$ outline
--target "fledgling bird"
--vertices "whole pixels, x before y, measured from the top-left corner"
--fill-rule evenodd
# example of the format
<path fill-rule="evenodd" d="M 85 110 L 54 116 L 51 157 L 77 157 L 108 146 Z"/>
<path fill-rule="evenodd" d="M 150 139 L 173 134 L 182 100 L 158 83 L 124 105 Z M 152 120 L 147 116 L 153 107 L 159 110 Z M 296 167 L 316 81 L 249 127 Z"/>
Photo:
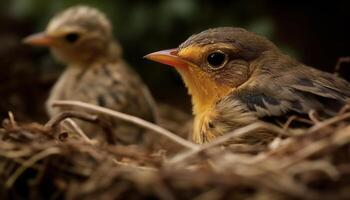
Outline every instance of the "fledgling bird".
<path fill-rule="evenodd" d="M 190 37 L 176 49 L 165 50 L 149 54 L 145 58 L 175 67 L 182 77 L 192 98 L 193 110 L 195 116 L 193 138 L 196 143 L 205 143 L 219 136 L 238 128 L 266 118 L 276 118 L 285 117 L 295 114 L 303 115 L 313 110 L 324 116 L 331 116 L 336 114 L 350 96 L 350 86 L 348 82 L 329 73 L 323 72 L 305 65 L 291 58 L 283 53 L 271 42 L 265 38 L 241 28 L 223 27 L 206 30 Z"/>
<path fill-rule="evenodd" d="M 67 9 L 56 15 L 49 23 L 44 32 L 32 35 L 24 39 L 25 43 L 36 46 L 43 46 L 48 47 L 56 58 L 67 65 L 66 69 L 54 86 L 47 101 L 47 110 L 50 116 L 55 115 L 64 110 L 61 108 L 53 108 L 51 105 L 54 100 L 77 100 L 101 106 L 136 116 L 152 122 L 155 122 L 155 112 L 154 102 L 146 86 L 141 79 L 128 65 L 122 57 L 122 52 L 119 43 L 113 39 L 111 24 L 104 14 L 98 10 L 94 8 L 86 6 L 75 6 Z M 143 130 L 125 122 L 113 120 L 105 117 L 111 124 L 113 128 L 113 140 L 125 144 L 135 144 L 144 142 Z M 83 130 L 90 134 L 102 134 L 96 130 L 96 126 L 86 123 L 81 123 Z"/>

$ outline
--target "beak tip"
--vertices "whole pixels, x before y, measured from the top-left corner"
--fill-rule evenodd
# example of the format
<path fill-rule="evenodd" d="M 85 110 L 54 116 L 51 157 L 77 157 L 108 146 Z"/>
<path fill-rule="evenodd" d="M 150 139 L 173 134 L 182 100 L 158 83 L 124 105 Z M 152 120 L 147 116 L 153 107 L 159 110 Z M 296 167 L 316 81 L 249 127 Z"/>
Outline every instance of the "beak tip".
<path fill-rule="evenodd" d="M 148 59 L 149 55 L 148 53 L 147 55 L 143 56 L 143 59 Z"/>
<path fill-rule="evenodd" d="M 30 45 L 35 46 L 50 46 L 52 44 L 52 40 L 44 33 L 38 33 L 36 34 L 30 35 L 22 39 L 22 44 Z"/>
<path fill-rule="evenodd" d="M 174 67 L 184 67 L 188 66 L 189 63 L 178 56 L 176 52 L 177 52 L 177 49 L 167 49 L 169 50 L 164 50 L 151 53 L 144 56 L 143 58 L 160 63 Z"/>
<path fill-rule="evenodd" d="M 21 42 L 23 44 L 30 45 L 30 40 L 29 39 L 31 38 L 28 37 L 26 37 L 22 39 Z"/>
<path fill-rule="evenodd" d="M 143 55 L 143 59 L 152 60 L 152 55 L 153 57 L 154 53 L 150 53 L 148 54 L 144 56 Z"/>

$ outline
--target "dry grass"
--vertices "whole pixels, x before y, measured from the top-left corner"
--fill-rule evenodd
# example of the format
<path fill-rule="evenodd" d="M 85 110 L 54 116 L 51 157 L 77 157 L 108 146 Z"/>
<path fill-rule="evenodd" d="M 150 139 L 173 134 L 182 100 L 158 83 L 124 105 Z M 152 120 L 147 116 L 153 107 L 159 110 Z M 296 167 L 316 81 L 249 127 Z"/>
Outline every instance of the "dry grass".
<path fill-rule="evenodd" d="M 98 124 L 97 117 L 84 114 L 68 113 L 51 120 L 45 125 L 33 123 L 23 124 L 16 122 L 12 114 L 3 123 L 3 127 L 0 131 L 0 173 L 1 199 L 141 199 L 145 198 L 156 199 L 298 199 L 350 199 L 350 126 L 348 122 L 350 115 L 349 110 L 344 109 L 336 116 L 321 122 L 310 112 L 312 127 L 293 132 L 286 126 L 282 128 L 263 123 L 255 123 L 237 130 L 203 146 L 198 146 L 182 139 L 162 128 L 125 115 L 118 116 L 138 125 L 152 130 L 183 147 L 181 152 L 174 155 L 165 154 L 162 150 L 152 152 L 133 146 L 129 147 L 96 143 L 85 135 L 74 122 L 68 119 L 68 125 L 72 128 L 70 133 L 60 132 L 57 126 L 69 118 L 78 118 Z M 241 153 L 235 149 L 220 146 L 230 139 L 244 135 L 260 128 L 275 132 L 275 139 L 264 150 L 257 150 L 255 154 Z M 117 117 L 113 111 L 111 115 Z M 75 106 L 85 105 L 79 103 Z M 240 149 L 245 148 L 243 144 Z"/>

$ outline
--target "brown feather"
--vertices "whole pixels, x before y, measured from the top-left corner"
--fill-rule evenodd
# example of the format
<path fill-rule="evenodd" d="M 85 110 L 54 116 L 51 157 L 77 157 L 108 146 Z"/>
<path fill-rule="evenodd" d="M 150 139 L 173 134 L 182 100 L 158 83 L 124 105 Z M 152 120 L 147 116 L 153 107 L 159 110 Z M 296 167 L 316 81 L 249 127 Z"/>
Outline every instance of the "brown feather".
<path fill-rule="evenodd" d="M 189 79 L 198 79 L 200 83 L 210 82 L 218 88 L 230 86 L 230 93 L 226 95 L 218 95 L 215 89 L 209 94 L 198 97 L 204 99 L 214 96 L 220 97 L 216 101 L 204 106 L 201 113 L 196 113 L 196 119 L 194 125 L 194 138 L 196 142 L 202 143 L 240 127 L 266 117 L 287 117 L 292 114 L 306 115 L 309 111 L 314 110 L 325 117 L 333 115 L 338 112 L 341 107 L 345 105 L 346 101 L 350 96 L 350 86 L 348 82 L 336 76 L 304 65 L 284 54 L 271 42 L 265 38 L 240 28 L 233 28 L 226 27 L 207 30 L 192 36 L 179 46 L 179 56 L 194 64 L 189 67 L 198 72 L 186 78 L 185 82 L 189 82 Z M 227 61 L 224 66 L 217 70 L 209 67 L 206 59 L 208 54 L 217 50 L 226 54 Z M 207 80 L 200 80 L 196 75 L 204 73 Z M 195 88 L 191 88 L 191 94 L 196 94 Z M 194 107 L 198 106 L 194 100 Z"/>
<path fill-rule="evenodd" d="M 155 118 L 154 102 L 146 86 L 141 79 L 128 65 L 122 58 L 120 45 L 112 38 L 112 28 L 108 20 L 103 13 L 93 8 L 85 6 L 75 6 L 65 10 L 53 18 L 46 28 L 45 34 L 53 40 L 54 44 L 51 49 L 60 61 L 67 63 L 67 68 L 55 85 L 47 102 L 47 109 L 50 116 L 56 115 L 64 110 L 63 108 L 51 108 L 52 101 L 61 100 L 76 100 L 97 105 L 129 114 L 154 122 Z M 111 123 L 113 135 L 115 142 L 120 142 L 123 144 L 136 144 L 138 143 L 148 145 L 143 137 L 145 130 L 130 124 L 104 116 L 99 116 Z M 80 126 L 90 137 L 103 138 L 103 131 L 100 127 L 79 121 Z M 77 33 L 79 38 L 74 42 L 66 41 L 65 36 L 71 33 Z"/>

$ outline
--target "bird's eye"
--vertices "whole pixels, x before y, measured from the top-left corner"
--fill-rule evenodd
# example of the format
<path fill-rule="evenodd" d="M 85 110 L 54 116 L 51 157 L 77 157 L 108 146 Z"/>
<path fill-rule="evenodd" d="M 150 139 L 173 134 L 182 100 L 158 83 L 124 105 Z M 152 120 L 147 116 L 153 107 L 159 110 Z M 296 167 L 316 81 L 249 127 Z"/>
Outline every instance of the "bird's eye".
<path fill-rule="evenodd" d="M 66 41 L 70 43 L 74 43 L 79 39 L 80 35 L 77 33 L 68 33 L 68 34 L 64 36 L 66 37 L 64 37 Z"/>
<path fill-rule="evenodd" d="M 223 67 L 226 62 L 227 58 L 227 55 L 224 53 L 220 51 L 216 51 L 211 53 L 207 56 L 207 61 L 210 67 L 214 69 L 218 69 L 222 67 Z"/>

